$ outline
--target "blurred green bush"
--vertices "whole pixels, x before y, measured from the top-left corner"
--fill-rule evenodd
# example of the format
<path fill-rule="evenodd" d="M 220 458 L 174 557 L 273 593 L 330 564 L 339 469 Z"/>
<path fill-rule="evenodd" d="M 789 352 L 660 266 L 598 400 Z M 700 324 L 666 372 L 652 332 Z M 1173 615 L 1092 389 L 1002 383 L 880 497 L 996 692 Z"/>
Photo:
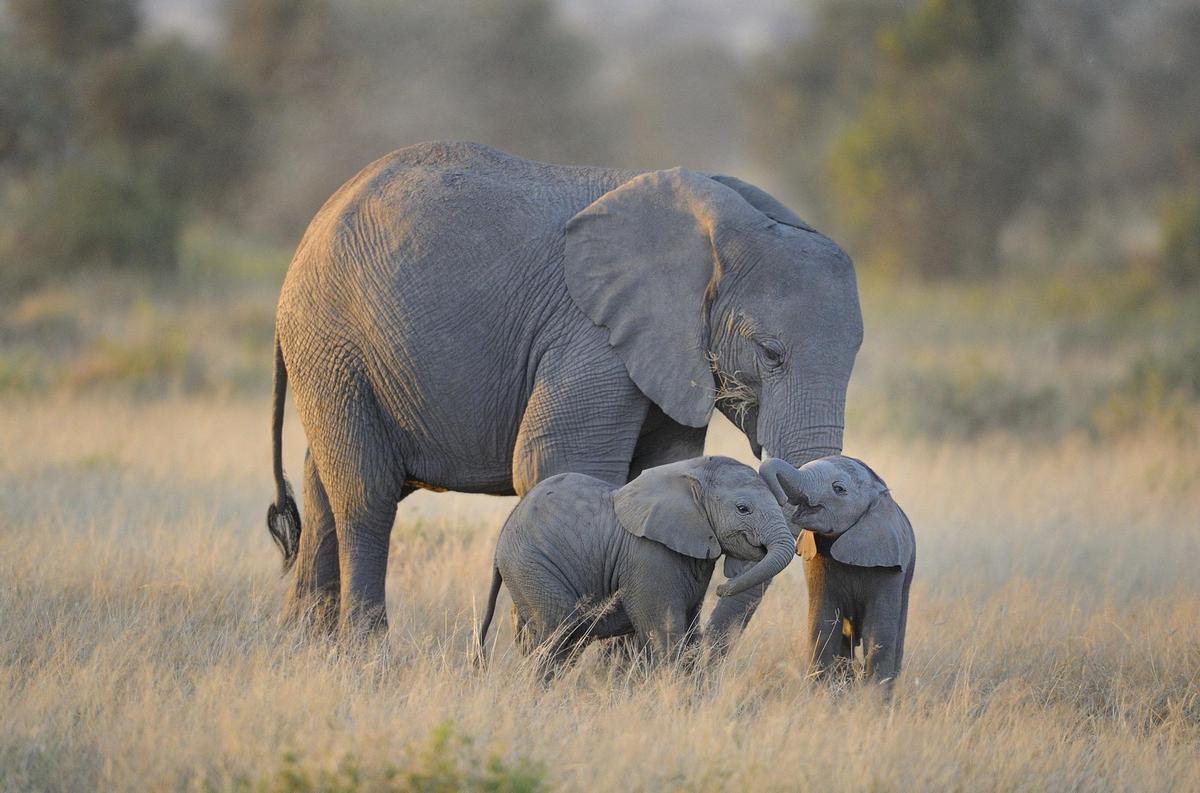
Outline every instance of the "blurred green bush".
<path fill-rule="evenodd" d="M 25 283 L 52 277 L 89 265 L 134 266 L 149 269 L 173 266 L 182 218 L 182 208 L 162 192 L 150 176 L 111 160 L 101 159 L 72 162 L 29 180 L 26 195 L 11 218 L 11 236 L 4 255 L 8 280 Z"/>
<path fill-rule="evenodd" d="M 36 47 L 50 57 L 66 64 L 78 64 L 97 54 L 110 49 L 127 47 L 131 45 L 141 26 L 138 0 L 9 0 L 9 9 L 17 24 L 18 34 L 21 45 Z"/>
<path fill-rule="evenodd" d="M 1196 283 L 1200 250 L 1198 181 L 1200 160 L 1200 3 L 1055 3 L 1036 0 L 828 0 L 816 3 L 808 32 L 762 59 L 754 75 L 752 141 L 756 154 L 809 206 L 813 221 L 841 240 L 864 267 L 928 279 L 990 278 L 1003 273 L 1035 280 L 1066 270 L 1141 269 L 1163 243 L 1156 265 L 1148 269 L 1158 290 Z M 1164 195 L 1173 195 L 1162 218 L 1152 211 Z"/>
<path fill-rule="evenodd" d="M 1200 341 L 1193 341 L 1185 347 L 1166 354 L 1146 354 L 1134 359 L 1127 373 L 1115 386 L 1100 397 L 1088 416 L 1089 428 L 1094 435 L 1110 437 L 1132 431 L 1151 422 L 1165 424 L 1178 432 L 1194 434 L 1196 430 L 1197 408 L 1200 404 Z"/>
<path fill-rule="evenodd" d="M 308 768 L 296 754 L 285 754 L 280 769 L 256 781 L 241 777 L 234 786 L 234 790 L 259 793 L 357 793 L 368 791 L 387 793 L 543 793 L 550 789 L 544 768 L 521 757 L 510 763 L 497 754 L 482 755 L 471 737 L 457 732 L 450 723 L 444 723 L 434 730 L 425 746 L 417 749 L 403 766 L 388 764 L 379 769 L 365 767 L 353 756 L 345 755 L 334 770 Z"/>
<path fill-rule="evenodd" d="M 1080 432 L 1095 439 L 1112 439 L 1150 425 L 1163 426 L 1183 436 L 1195 433 L 1200 415 L 1200 342 L 1195 342 L 1167 354 L 1143 354 L 1134 358 L 1115 381 L 1069 382 L 1033 385 L 980 363 L 945 365 L 893 372 L 885 388 L 889 428 L 914 437 L 974 439 L 993 434 L 1011 434 L 1027 440 L 1055 440 L 1070 432 Z"/>
<path fill-rule="evenodd" d="M 7 120 L 0 135 L 0 283 L 15 289 L 88 266 L 129 267 L 170 272 L 176 267 L 180 237 L 186 222 L 200 212 L 215 213 L 227 207 L 233 190 L 249 169 L 252 108 L 248 97 L 209 55 L 177 38 L 143 41 L 139 37 L 138 3 L 128 0 L 17 0 L 12 7 L 12 26 L 0 38 L 0 108 Z"/>
<path fill-rule="evenodd" d="M 1058 435 L 1065 423 L 1063 400 L 1058 390 L 1049 385 L 1033 386 L 1007 378 L 978 363 L 956 367 L 941 367 L 897 373 L 892 376 L 886 392 L 893 427 L 908 434 L 931 437 L 955 437 L 973 439 L 991 433 L 1004 432 L 1022 435 Z"/>
<path fill-rule="evenodd" d="M 1163 220 L 1163 243 L 1160 261 L 1160 271 L 1166 282 L 1173 287 L 1191 287 L 1200 283 L 1200 187 L 1196 187 L 1193 191 L 1180 193 L 1167 200 Z"/>

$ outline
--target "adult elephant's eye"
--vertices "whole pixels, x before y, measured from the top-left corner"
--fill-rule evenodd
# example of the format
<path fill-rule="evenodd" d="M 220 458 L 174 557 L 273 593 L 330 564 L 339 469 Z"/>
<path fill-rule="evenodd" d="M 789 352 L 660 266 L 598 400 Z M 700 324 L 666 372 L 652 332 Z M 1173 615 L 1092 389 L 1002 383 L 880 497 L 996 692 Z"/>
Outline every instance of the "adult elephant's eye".
<path fill-rule="evenodd" d="M 748 506 L 744 504 L 737 504 L 736 508 L 739 513 L 744 515 L 752 513 L 752 509 Z"/>
<path fill-rule="evenodd" d="M 784 350 L 782 344 L 778 341 L 774 339 L 766 339 L 759 342 L 759 345 L 762 358 L 769 368 L 776 368 L 782 363 L 784 356 Z"/>

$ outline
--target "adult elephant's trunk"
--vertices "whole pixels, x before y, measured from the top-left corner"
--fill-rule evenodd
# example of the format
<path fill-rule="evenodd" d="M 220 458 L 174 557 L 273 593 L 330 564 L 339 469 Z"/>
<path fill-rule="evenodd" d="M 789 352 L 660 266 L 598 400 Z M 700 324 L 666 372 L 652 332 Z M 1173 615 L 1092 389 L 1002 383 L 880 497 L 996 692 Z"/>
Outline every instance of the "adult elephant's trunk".
<path fill-rule="evenodd" d="M 795 540 L 782 516 L 772 520 L 764 534 L 767 544 L 766 554 L 761 560 L 743 574 L 718 587 L 717 594 L 722 597 L 733 597 L 749 589 L 762 584 L 781 572 L 795 556 Z"/>
<path fill-rule="evenodd" d="M 845 400 L 845 381 L 838 380 L 827 384 L 803 386 L 794 382 L 781 382 L 766 391 L 758 419 L 757 438 L 767 456 L 780 458 L 798 467 L 817 458 L 842 452 Z"/>

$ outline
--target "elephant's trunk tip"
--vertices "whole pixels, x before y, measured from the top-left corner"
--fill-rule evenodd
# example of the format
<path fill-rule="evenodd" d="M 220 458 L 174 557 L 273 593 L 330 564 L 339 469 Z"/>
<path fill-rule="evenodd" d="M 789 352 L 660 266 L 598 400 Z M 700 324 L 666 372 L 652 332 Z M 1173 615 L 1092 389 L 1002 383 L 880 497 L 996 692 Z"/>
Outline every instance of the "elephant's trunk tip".
<path fill-rule="evenodd" d="M 782 571 L 790 562 L 795 552 L 795 543 L 788 529 L 783 526 L 778 539 L 770 544 L 764 557 L 749 570 L 738 577 L 724 583 L 717 588 L 718 597 L 733 597 L 749 589 L 763 584 Z"/>
<path fill-rule="evenodd" d="M 283 479 L 283 495 L 268 507 L 267 524 L 270 535 L 283 555 L 283 573 L 288 572 L 295 563 L 301 534 L 301 520 L 290 483 Z"/>

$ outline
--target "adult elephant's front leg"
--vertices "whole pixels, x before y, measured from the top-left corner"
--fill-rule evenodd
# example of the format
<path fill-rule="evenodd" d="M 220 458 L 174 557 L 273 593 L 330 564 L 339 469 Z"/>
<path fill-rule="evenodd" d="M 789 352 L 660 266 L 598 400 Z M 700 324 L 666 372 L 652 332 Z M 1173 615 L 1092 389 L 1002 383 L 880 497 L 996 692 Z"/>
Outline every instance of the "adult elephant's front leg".
<path fill-rule="evenodd" d="M 645 416 L 629 468 L 628 478 L 630 482 L 646 469 L 697 457 L 703 455 L 707 427 L 691 427 L 678 423 L 666 416 L 658 406 L 651 403 Z"/>
<path fill-rule="evenodd" d="M 592 327 L 585 332 L 584 342 L 562 348 L 542 360 L 519 430 L 513 454 L 513 485 L 517 495 L 524 495 L 540 481 L 560 473 L 583 473 L 617 485 L 626 484 L 639 434 L 650 403 L 629 379 L 624 367 L 608 347 L 598 328 Z"/>

